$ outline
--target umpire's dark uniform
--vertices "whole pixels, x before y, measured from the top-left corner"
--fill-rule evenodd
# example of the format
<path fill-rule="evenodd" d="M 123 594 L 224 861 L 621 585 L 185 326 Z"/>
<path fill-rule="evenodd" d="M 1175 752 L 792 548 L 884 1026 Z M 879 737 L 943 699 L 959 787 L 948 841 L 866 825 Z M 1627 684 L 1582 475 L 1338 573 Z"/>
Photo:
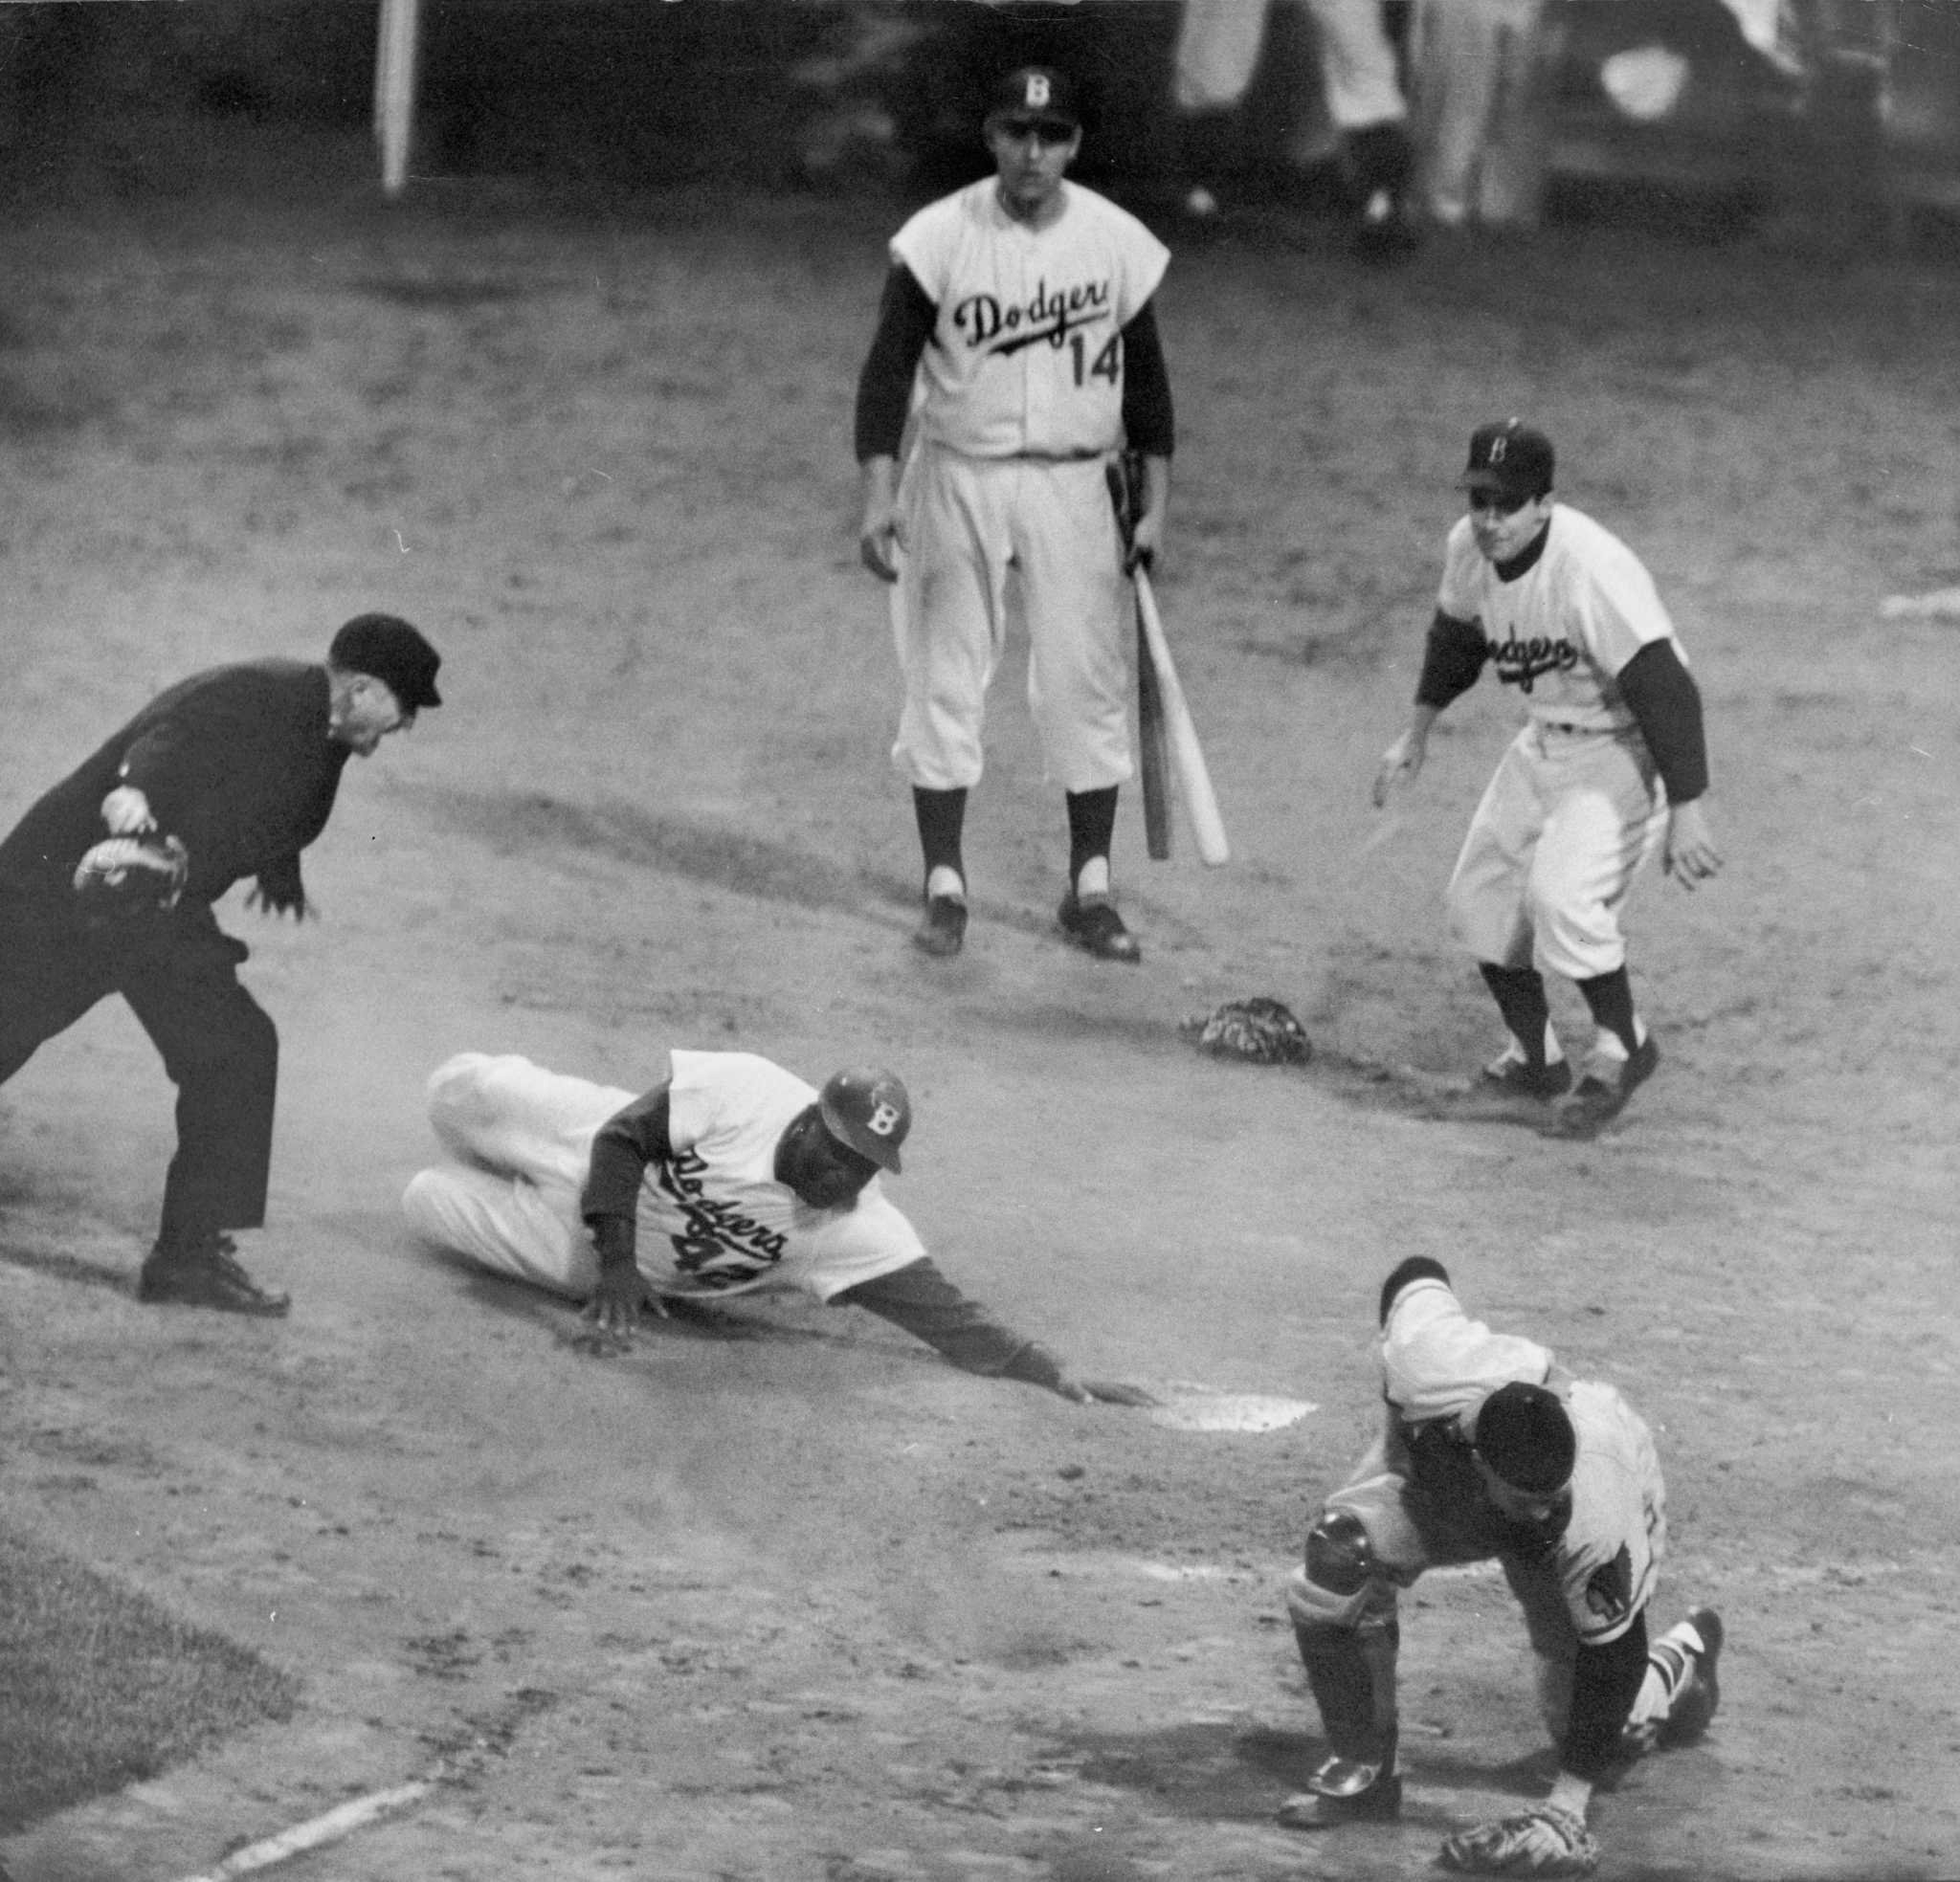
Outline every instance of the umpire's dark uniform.
<path fill-rule="evenodd" d="M 337 737 L 332 713 L 334 675 L 370 675 L 390 686 L 406 723 L 420 707 L 440 703 L 433 682 L 439 657 L 407 622 L 369 614 L 347 624 L 336 637 L 325 666 L 271 658 L 196 674 L 157 697 L 74 772 L 38 801 L 0 846 L 0 1083 L 108 993 L 122 993 L 158 1049 L 177 1091 L 177 1149 L 167 1173 L 156 1260 L 213 1253 L 221 1231 L 264 1222 L 277 1079 L 278 1041 L 273 1023 L 235 976 L 249 949 L 218 927 L 211 905 L 240 878 L 252 875 L 268 909 L 304 913 L 300 853 L 325 828 L 351 746 Z M 189 852 L 189 874 L 176 906 L 86 921 L 72 883 L 82 853 L 104 838 L 103 798 L 123 786 L 144 792 L 160 831 L 178 837 Z"/>

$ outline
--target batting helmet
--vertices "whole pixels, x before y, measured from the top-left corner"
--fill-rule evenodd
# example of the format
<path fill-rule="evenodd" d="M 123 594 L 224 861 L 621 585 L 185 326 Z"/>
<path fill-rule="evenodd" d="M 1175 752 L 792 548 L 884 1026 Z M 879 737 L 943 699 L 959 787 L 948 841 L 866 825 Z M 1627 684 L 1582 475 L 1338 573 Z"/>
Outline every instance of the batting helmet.
<path fill-rule="evenodd" d="M 836 1073 L 823 1086 L 819 1100 L 820 1115 L 829 1133 L 840 1142 L 895 1175 L 901 1172 L 900 1148 L 911 1126 L 911 1106 L 902 1082 L 889 1071 L 849 1070 Z"/>

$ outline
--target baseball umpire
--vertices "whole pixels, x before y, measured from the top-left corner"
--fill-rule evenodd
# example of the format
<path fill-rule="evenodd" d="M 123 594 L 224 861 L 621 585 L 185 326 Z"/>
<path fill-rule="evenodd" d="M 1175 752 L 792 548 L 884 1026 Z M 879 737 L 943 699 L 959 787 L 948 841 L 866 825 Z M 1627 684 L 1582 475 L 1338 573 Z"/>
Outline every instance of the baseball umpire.
<path fill-rule="evenodd" d="M 1058 917 L 1065 938 L 1102 961 L 1137 962 L 1141 951 L 1111 898 L 1110 852 L 1120 786 L 1134 774 L 1127 720 L 1133 659 L 1125 569 L 1154 559 L 1163 542 L 1174 437 L 1173 407 L 1152 301 L 1169 258 L 1165 246 L 1129 213 L 1065 178 L 1083 138 L 1074 86 L 1059 71 L 1024 66 L 999 83 L 984 124 L 996 173 L 922 209 L 893 238 L 879 322 L 857 389 L 856 450 L 862 479 L 861 557 L 875 575 L 899 587 L 893 620 L 904 693 L 893 764 L 911 783 L 924 871 L 924 911 L 914 943 L 935 957 L 959 952 L 968 921 L 968 878 L 961 847 L 968 793 L 981 777 L 984 700 L 1004 651 L 1010 575 L 1016 576 L 1030 638 L 1029 698 L 1049 778 L 1065 791 L 1069 834 L 1068 884 Z M 1125 446 L 1142 457 L 1144 488 L 1126 552 L 1109 500 L 1104 467 Z M 901 476 L 899 463 L 917 376 L 916 444 Z"/>
<path fill-rule="evenodd" d="M 1395 1676 L 1399 1639 L 1397 1595 L 1430 1567 L 1496 1558 L 1523 1609 L 1537 1664 L 1540 1707 L 1559 1749 L 1559 1771 L 1546 1804 L 1448 1838 L 1441 1852 L 1446 1866 L 1489 1873 L 1581 1874 L 1596 1865 L 1599 1849 L 1585 1822 L 1594 1786 L 1644 1751 L 1699 1738 L 1714 1714 L 1723 1627 L 1713 1610 L 1700 1607 L 1650 1644 L 1646 1618 L 1666 1539 L 1663 1483 L 1648 1428 L 1611 1384 L 1574 1381 L 1545 1347 L 1469 1318 L 1438 1261 L 1414 1256 L 1389 1274 L 1379 1298 L 1386 1428 L 1314 1520 L 1285 1594 L 1297 1642 L 1324 1724 L 1330 1753 L 1279 1816 L 1289 1828 L 1316 1828 L 1397 1816 L 1401 1804 Z"/>
<path fill-rule="evenodd" d="M 34 804 L 0 847 L 0 1083 L 110 992 L 122 994 L 155 1045 L 177 1090 L 177 1148 L 167 1176 L 158 1240 L 140 1273 L 139 1298 L 256 1315 L 283 1315 L 289 1300 L 259 1288 L 237 1262 L 231 1231 L 264 1224 L 278 1071 L 277 1030 L 236 976 L 249 949 L 218 927 L 212 906 L 240 877 L 256 877 L 251 902 L 273 914 L 307 915 L 300 854 L 325 828 L 347 758 L 371 756 L 384 737 L 412 725 L 419 711 L 437 705 L 438 654 L 412 625 L 390 614 L 365 613 L 334 634 L 323 665 L 273 657 L 203 671 L 158 695 L 72 774 Z"/>
<path fill-rule="evenodd" d="M 1075 1402 L 1150 1403 L 1135 1387 L 1077 1383 L 1045 1348 L 997 1322 L 941 1273 L 911 1225 L 883 1193 L 881 1174 L 897 1174 L 913 1112 L 903 1083 L 886 1070 L 841 1070 L 818 1090 L 756 1053 L 674 1051 L 668 1076 L 641 1096 L 546 1071 L 520 1056 L 460 1053 L 438 1068 L 428 1082 L 431 1123 L 454 1161 L 417 1173 L 404 1194 L 403 1210 L 417 1233 L 497 1273 L 583 1301 L 597 1351 L 630 1340 L 643 1305 L 664 1317 L 670 1302 L 705 1302 L 761 1291 L 801 1290 L 823 1303 L 861 1306 L 917 1337 L 965 1370 L 1040 1385 Z"/>
<path fill-rule="evenodd" d="M 1615 1116 L 1658 1066 L 1659 1050 L 1634 1005 L 1619 918 L 1638 869 L 1658 846 L 1666 871 L 1690 891 L 1722 867 L 1704 807 L 1708 777 L 1701 696 L 1648 571 L 1625 544 L 1584 513 L 1553 499 L 1554 447 L 1542 432 L 1512 419 L 1478 427 L 1459 488 L 1468 493 L 1468 512 L 1448 533 L 1441 584 L 1409 726 L 1383 756 L 1372 791 L 1379 808 L 1396 779 L 1420 772 L 1433 721 L 1490 663 L 1502 684 L 1518 688 L 1529 713 L 1480 802 L 1446 892 L 1453 933 L 1475 956 L 1512 1038 L 1481 1076 L 1486 1090 L 1547 1101 L 1571 1094 L 1553 1119 L 1558 1132 L 1588 1137 Z M 1577 1089 L 1551 1023 L 1543 974 L 1548 969 L 1575 981 L 1597 1029 L 1590 1061 Z"/>

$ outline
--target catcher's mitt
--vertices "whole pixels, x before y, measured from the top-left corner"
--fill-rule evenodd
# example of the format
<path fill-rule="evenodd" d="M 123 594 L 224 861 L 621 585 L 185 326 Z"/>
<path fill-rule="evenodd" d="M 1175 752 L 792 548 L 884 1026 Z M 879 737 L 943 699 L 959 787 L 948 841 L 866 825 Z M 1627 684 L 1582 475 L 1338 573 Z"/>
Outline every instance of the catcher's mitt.
<path fill-rule="evenodd" d="M 1446 1868 L 1468 1873 L 1548 1877 L 1586 1876 L 1595 1870 L 1601 1858 L 1600 1846 L 1576 1814 L 1547 1804 L 1479 1826 L 1445 1839 L 1439 1858 Z"/>
<path fill-rule="evenodd" d="M 1180 1028 L 1201 1050 L 1222 1057 L 1236 1057 L 1257 1063 L 1305 1064 L 1311 1058 L 1312 1045 L 1298 1018 L 1280 1001 L 1268 997 L 1257 996 L 1225 1004 L 1209 1015 L 1192 1015 Z"/>
<path fill-rule="evenodd" d="M 80 859 L 72 883 L 87 916 L 97 919 L 113 919 L 137 913 L 167 910 L 176 905 L 188 876 L 189 861 L 185 845 L 175 836 L 112 837 L 91 847 Z"/>

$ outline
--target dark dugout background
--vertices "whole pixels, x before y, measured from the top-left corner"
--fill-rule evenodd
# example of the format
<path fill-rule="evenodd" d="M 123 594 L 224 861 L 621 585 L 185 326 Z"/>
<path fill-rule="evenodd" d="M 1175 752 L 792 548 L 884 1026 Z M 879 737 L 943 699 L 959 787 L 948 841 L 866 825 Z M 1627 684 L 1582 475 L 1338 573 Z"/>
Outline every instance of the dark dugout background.
<path fill-rule="evenodd" d="M 1177 0 L 430 0 L 423 10 L 413 177 L 499 177 L 622 191 L 708 181 L 767 188 L 891 188 L 927 196 L 980 171 L 976 119 L 990 79 L 1027 59 L 1065 64 L 1083 84 L 1093 122 L 1079 176 L 1135 201 L 1173 200 L 1179 174 L 1169 91 Z M 1721 0 L 1553 0 L 1546 17 L 1554 47 L 1552 212 L 1693 214 L 1711 198 L 1748 214 L 1888 202 L 1905 218 L 1960 206 L 1960 9 L 1939 0 L 1846 0 L 1813 11 L 1802 74 L 1782 72 L 1748 48 Z M 0 8 L 0 179 L 11 191 L 49 187 L 79 166 L 123 190 L 191 188 L 205 179 L 167 130 L 172 122 L 355 132 L 372 117 L 376 6 L 200 0 L 198 4 L 56 4 Z M 1325 209 L 1332 178 L 1284 160 L 1298 89 L 1284 81 L 1288 63 L 1311 55 L 1293 9 L 1274 9 L 1263 65 L 1236 125 L 1236 185 L 1246 201 Z M 1618 119 L 1598 83 L 1599 62 L 1613 51 L 1661 44 L 1688 58 L 1691 77 L 1677 109 L 1656 125 Z"/>

